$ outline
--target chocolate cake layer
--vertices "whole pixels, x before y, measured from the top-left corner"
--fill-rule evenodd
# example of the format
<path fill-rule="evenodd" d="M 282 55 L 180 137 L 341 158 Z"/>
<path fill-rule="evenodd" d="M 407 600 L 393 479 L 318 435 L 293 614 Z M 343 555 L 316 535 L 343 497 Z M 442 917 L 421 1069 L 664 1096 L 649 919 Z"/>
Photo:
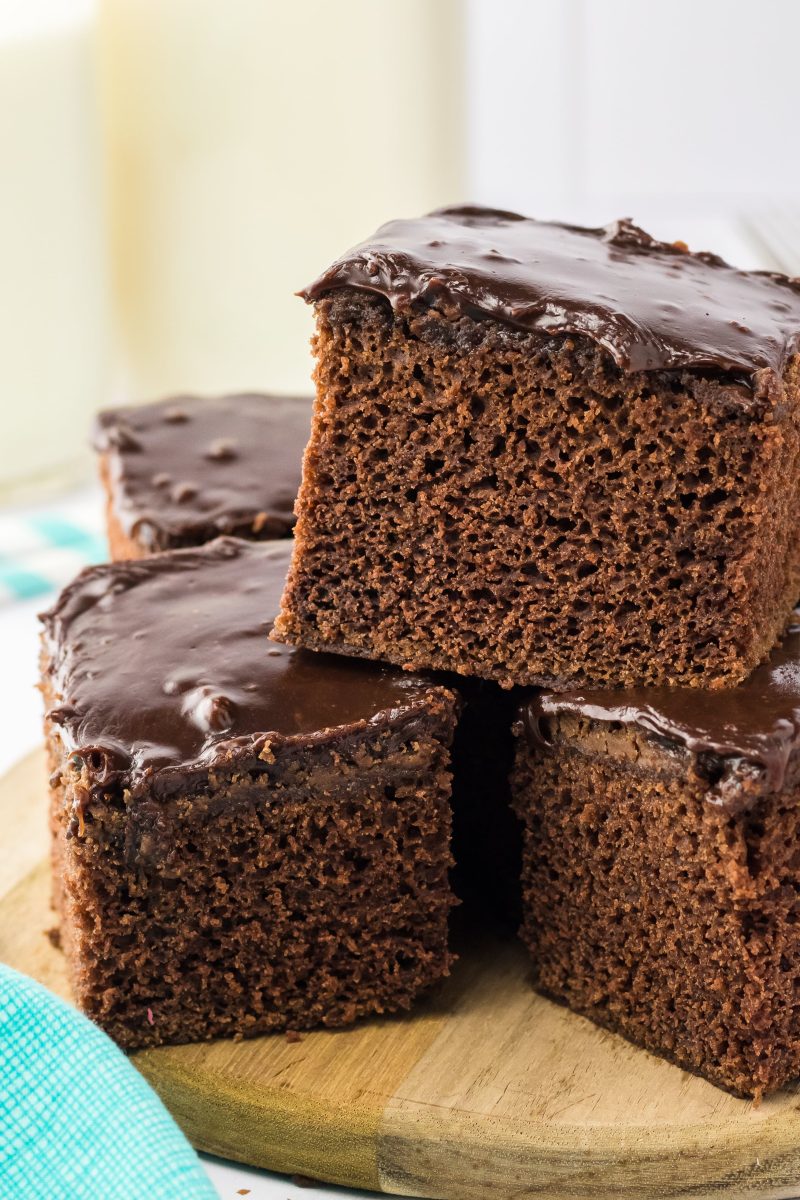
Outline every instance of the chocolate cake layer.
<path fill-rule="evenodd" d="M 764 660 L 785 629 L 800 592 L 800 534 L 795 517 L 800 496 L 800 295 L 786 278 L 736 271 L 715 258 L 664 245 L 623 223 L 609 232 L 560 226 L 469 208 L 391 224 L 332 267 L 305 295 L 316 304 L 317 402 L 298 503 L 297 547 L 274 636 L 304 646 L 519 684 L 558 688 L 678 685 L 712 688 L 736 685 Z"/>
<path fill-rule="evenodd" d="M 735 785 L 731 786 L 730 770 L 743 763 L 756 768 L 760 785 L 758 795 L 779 791 L 784 785 L 788 762 L 800 742 L 800 624 L 791 625 L 784 640 L 761 666 L 738 687 L 710 692 L 685 688 L 636 688 L 555 693 L 545 692 L 530 697 L 520 709 L 520 717 L 533 744 L 547 745 L 549 720 L 564 713 L 587 721 L 639 727 L 646 733 L 652 733 L 704 759 L 708 770 L 713 760 L 722 773 L 709 792 L 717 801 L 730 807 L 754 802 L 752 771 L 748 771 L 750 786 L 746 799 Z M 800 610 L 796 610 L 795 618 L 800 621 Z"/>
<path fill-rule="evenodd" d="M 98 415 L 92 440 L 101 457 L 101 475 L 106 489 L 109 534 L 114 559 L 136 557 L 156 551 L 203 544 L 219 535 L 234 535 L 260 540 L 290 536 L 294 525 L 294 503 L 300 481 L 302 458 L 310 427 L 311 403 L 310 398 L 254 394 L 242 394 L 215 398 L 175 397 L 151 404 L 107 410 Z"/>
<path fill-rule="evenodd" d="M 75 995 L 84 1010 L 127 1047 L 349 1022 L 364 1014 L 399 1010 L 449 969 L 448 914 L 455 900 L 449 886 L 451 816 L 449 755 L 458 707 L 452 691 L 424 677 L 272 645 L 267 636 L 288 564 L 290 543 L 260 544 L 223 538 L 206 546 L 85 570 L 44 618 L 43 679 L 51 768 L 55 890 Z"/>
<path fill-rule="evenodd" d="M 316 655 L 269 642 L 270 614 L 276 613 L 291 554 L 290 543 L 261 546 L 220 538 L 205 548 L 159 559 L 90 567 L 65 589 L 55 607 L 44 618 L 49 637 L 52 686 L 65 700 L 47 714 L 58 727 L 65 752 L 91 758 L 95 787 L 101 791 L 112 783 L 134 794 L 154 787 L 172 792 L 186 777 L 212 769 L 228 760 L 260 753 L 266 742 L 303 745 L 323 741 L 365 723 L 384 724 L 425 701 L 433 686 L 429 678 L 330 655 Z"/>
<path fill-rule="evenodd" d="M 300 295 L 312 302 L 343 286 L 383 295 L 396 310 L 410 309 L 419 302 L 442 309 L 448 316 L 482 314 L 535 333 L 584 335 L 609 352 L 625 372 L 704 367 L 751 376 L 765 367 L 780 375 L 800 344 L 800 285 L 782 274 L 738 271 L 712 253 L 689 253 L 684 243 L 661 243 L 626 219 L 599 229 L 535 220 L 501 210 L 465 206 L 440 209 L 423 218 L 391 221 L 336 262 Z"/>
<path fill-rule="evenodd" d="M 800 1020 L 796 1000 L 800 979 L 800 754 L 800 630 L 796 626 L 768 663 L 737 689 L 704 694 L 691 689 L 553 694 L 528 698 L 520 708 L 516 762 L 512 777 L 513 804 L 523 824 L 523 939 L 531 951 L 536 987 L 591 1019 L 741 1095 L 760 1096 L 800 1077 Z"/>

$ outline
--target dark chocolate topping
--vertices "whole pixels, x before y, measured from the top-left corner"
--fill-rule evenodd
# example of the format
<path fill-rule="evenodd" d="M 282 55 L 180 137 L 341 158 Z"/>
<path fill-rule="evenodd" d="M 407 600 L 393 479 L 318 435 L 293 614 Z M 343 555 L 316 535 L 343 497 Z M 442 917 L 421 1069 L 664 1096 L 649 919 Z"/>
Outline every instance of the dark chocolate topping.
<path fill-rule="evenodd" d="M 68 753 L 90 762 L 92 777 L 103 787 L 119 784 L 134 790 L 151 785 L 154 771 L 164 790 L 175 790 L 165 776 L 205 770 L 235 759 L 267 754 L 288 741 L 315 743 L 367 723 L 384 723 L 400 710 L 412 711 L 433 688 L 430 680 L 389 667 L 278 645 L 267 638 L 279 604 L 292 550 L 291 542 L 256 543 L 224 538 L 197 549 L 180 550 L 142 560 L 101 565 L 84 570 L 43 617 L 55 707 L 50 714 Z"/>
<path fill-rule="evenodd" d="M 710 253 L 690 254 L 684 245 L 659 242 L 627 220 L 592 229 L 533 220 L 517 214 L 478 207 L 452 207 L 416 219 L 392 221 L 341 258 L 300 295 L 312 303 L 333 289 L 350 287 L 383 295 L 398 310 L 418 301 L 458 314 L 485 315 L 529 331 L 584 335 L 608 351 L 620 368 L 629 372 L 686 368 L 710 368 L 748 377 L 767 367 L 779 375 L 800 344 L 800 290 L 796 282 L 776 273 L 738 271 Z"/>
<path fill-rule="evenodd" d="M 800 623 L 791 626 L 782 644 L 772 652 L 771 658 L 736 688 L 715 690 L 695 688 L 647 688 L 616 690 L 585 690 L 560 693 L 543 692 L 526 700 L 519 710 L 523 728 L 533 744 L 547 745 L 547 717 L 565 714 L 579 716 L 590 720 L 635 725 L 679 745 L 696 755 L 708 754 L 730 762 L 752 764 L 760 770 L 760 795 L 779 791 L 783 785 L 790 757 L 800 744 Z M 734 790 L 712 790 L 709 798 L 737 807 L 738 799 Z M 800 620 L 800 608 L 794 616 Z"/>
<path fill-rule="evenodd" d="M 97 419 L 93 439 L 96 450 L 109 454 L 115 511 L 127 535 L 142 539 L 149 549 L 167 548 L 172 538 L 190 544 L 221 534 L 239 532 L 248 524 L 270 536 L 288 536 L 294 524 L 293 504 L 300 484 L 303 451 L 309 435 L 311 398 L 245 394 L 206 399 L 179 397 L 148 405 L 104 411 Z"/>

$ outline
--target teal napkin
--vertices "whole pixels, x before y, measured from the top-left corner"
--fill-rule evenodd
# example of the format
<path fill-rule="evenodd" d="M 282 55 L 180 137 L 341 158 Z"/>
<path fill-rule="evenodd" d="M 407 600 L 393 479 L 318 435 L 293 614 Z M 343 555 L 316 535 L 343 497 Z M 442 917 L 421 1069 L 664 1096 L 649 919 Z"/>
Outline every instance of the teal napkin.
<path fill-rule="evenodd" d="M 47 597 L 71 580 L 84 565 L 107 560 L 108 554 L 102 529 L 102 500 L 94 491 L 84 490 L 61 498 L 57 505 L 51 504 L 0 512 L 0 603 Z"/>
<path fill-rule="evenodd" d="M 32 980 L 0 964 L 0 1199 L 7 1200 L 212 1200 L 217 1196 L 191 1147 L 147 1083 L 103 1031 Z"/>

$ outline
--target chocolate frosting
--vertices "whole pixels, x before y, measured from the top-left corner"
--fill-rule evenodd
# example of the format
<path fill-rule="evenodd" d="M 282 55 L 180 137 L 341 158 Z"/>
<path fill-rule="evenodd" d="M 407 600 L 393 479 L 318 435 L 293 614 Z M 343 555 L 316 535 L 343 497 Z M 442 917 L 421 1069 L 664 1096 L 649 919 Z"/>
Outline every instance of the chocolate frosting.
<path fill-rule="evenodd" d="M 148 549 L 167 549 L 173 544 L 198 544 L 219 534 L 242 532 L 247 525 L 263 537 L 289 536 L 294 524 L 294 502 L 300 483 L 303 452 L 309 434 L 312 400 L 306 397 L 243 394 L 216 398 L 176 397 L 153 404 L 108 410 L 98 415 L 93 438 L 94 448 L 109 456 L 111 487 L 115 512 L 126 534 L 143 542 Z"/>
<path fill-rule="evenodd" d="M 286 743 L 322 743 L 349 731 L 394 720 L 404 709 L 413 715 L 434 686 L 426 677 L 358 660 L 299 650 L 267 640 L 279 603 L 291 555 L 291 542 L 256 543 L 223 537 L 199 549 L 180 550 L 142 560 L 101 565 L 84 570 L 43 617 L 51 686 L 57 701 L 49 715 L 71 760 L 87 761 L 98 792 L 116 785 L 136 791 L 173 792 L 192 771 L 203 772 L 236 759 L 270 755 Z"/>
<path fill-rule="evenodd" d="M 736 688 L 715 690 L 695 688 L 643 688 L 619 690 L 585 690 L 560 693 L 543 692 L 526 700 L 520 709 L 521 726 L 534 746 L 548 745 L 547 717 L 569 714 L 600 722 L 615 722 L 637 727 L 670 741 L 696 755 L 711 755 L 721 761 L 717 786 L 710 787 L 709 798 L 730 808 L 743 807 L 755 797 L 752 787 L 745 798 L 737 787 L 736 773 L 744 763 L 758 769 L 758 786 L 754 793 L 762 795 L 779 791 L 783 787 L 789 762 L 800 742 L 800 624 L 795 623 L 767 662 Z M 800 622 L 800 608 L 795 613 L 795 620 Z"/>
<path fill-rule="evenodd" d="M 338 260 L 300 295 L 312 303 L 334 289 L 349 287 L 383 295 L 399 311 L 417 302 L 443 309 L 449 315 L 488 316 L 527 331 L 585 336 L 606 350 L 623 371 L 632 372 L 686 368 L 712 368 L 751 380 L 764 367 L 779 375 L 800 345 L 800 285 L 777 273 L 739 271 L 710 253 L 689 253 L 684 243 L 661 243 L 625 219 L 603 228 L 588 228 L 534 220 L 515 213 L 479 207 L 450 207 L 417 219 L 391 221 Z"/>

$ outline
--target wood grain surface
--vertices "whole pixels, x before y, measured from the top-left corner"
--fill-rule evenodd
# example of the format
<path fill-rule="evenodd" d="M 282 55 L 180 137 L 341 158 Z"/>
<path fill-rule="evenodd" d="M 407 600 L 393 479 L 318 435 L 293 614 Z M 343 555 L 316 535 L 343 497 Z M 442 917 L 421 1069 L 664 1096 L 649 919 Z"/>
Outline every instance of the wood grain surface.
<path fill-rule="evenodd" d="M 368 1021 L 348 1031 L 305 1034 L 294 1044 L 280 1034 L 248 1041 L 171 1047 L 141 1053 L 133 1057 L 197 1147 L 253 1165 L 386 1192 L 451 1200 L 552 1198 L 789 1197 L 800 1195 L 800 1093 L 788 1090 L 754 1108 L 605 1032 L 531 992 L 525 957 L 513 941 L 483 934 L 465 949 L 449 981 L 409 1017 Z M 43 758 L 37 754 L 23 761 L 0 782 L 0 959 L 69 997 L 63 958 L 45 934 L 55 924 L 50 910 L 45 820 L 46 782 Z"/>

